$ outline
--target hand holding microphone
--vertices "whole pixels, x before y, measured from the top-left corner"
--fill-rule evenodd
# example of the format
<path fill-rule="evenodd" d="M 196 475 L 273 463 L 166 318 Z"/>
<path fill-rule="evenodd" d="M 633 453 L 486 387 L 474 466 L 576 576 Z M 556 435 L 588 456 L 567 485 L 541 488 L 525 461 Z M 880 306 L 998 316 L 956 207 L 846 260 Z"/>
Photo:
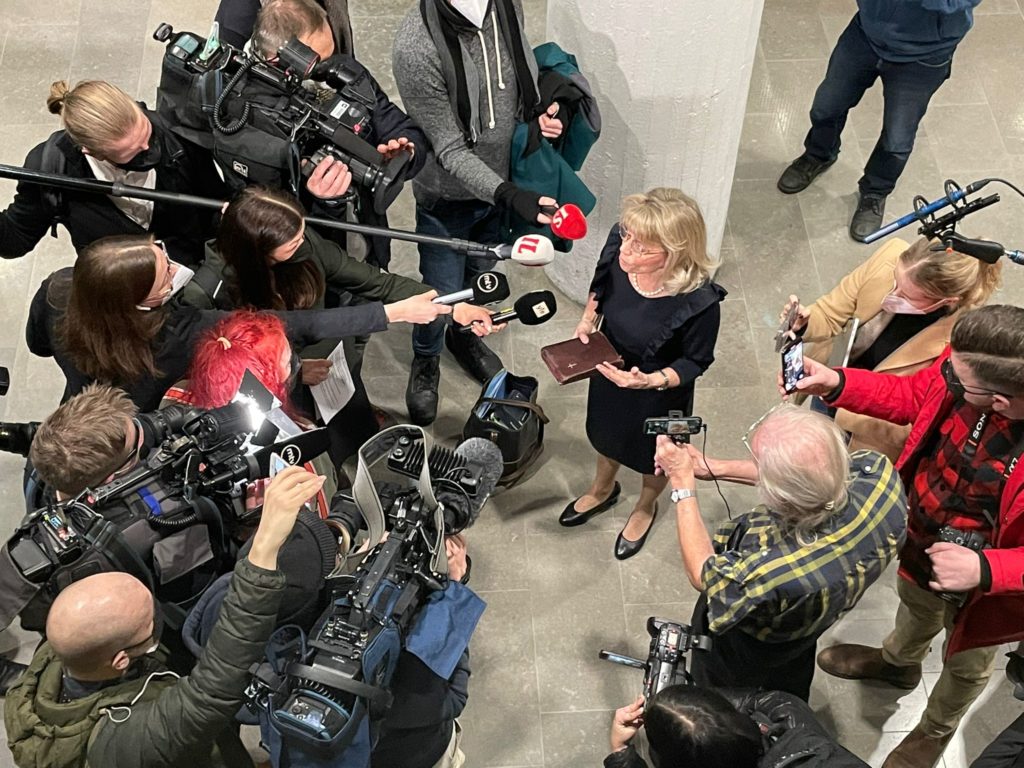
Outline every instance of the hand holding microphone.
<path fill-rule="evenodd" d="M 515 302 L 512 309 L 504 310 L 491 316 L 491 322 L 496 324 L 503 323 L 513 320 L 518 320 L 525 325 L 538 325 L 548 321 L 556 314 L 557 306 L 554 295 L 549 291 L 533 291 L 522 296 Z M 472 332 L 472 327 L 464 327 L 459 330 L 464 333 Z"/>
<path fill-rule="evenodd" d="M 388 322 L 405 322 L 417 324 L 428 324 L 441 315 L 451 314 L 452 308 L 444 304 L 433 303 L 433 299 L 437 296 L 437 291 L 431 291 L 389 304 L 384 306 Z"/>
<path fill-rule="evenodd" d="M 505 181 L 496 188 L 494 195 L 495 203 L 511 210 L 523 219 L 529 222 L 536 222 L 542 224 L 549 224 L 551 220 L 550 216 L 543 212 L 543 206 L 557 206 L 557 201 L 550 197 L 542 196 L 535 192 L 521 188 L 509 181 Z"/>

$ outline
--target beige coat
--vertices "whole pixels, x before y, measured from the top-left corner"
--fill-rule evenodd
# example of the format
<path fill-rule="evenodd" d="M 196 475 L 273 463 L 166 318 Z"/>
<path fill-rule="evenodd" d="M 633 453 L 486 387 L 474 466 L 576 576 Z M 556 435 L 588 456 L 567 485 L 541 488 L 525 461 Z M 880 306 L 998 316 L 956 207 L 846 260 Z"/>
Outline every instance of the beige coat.
<path fill-rule="evenodd" d="M 808 347 L 807 355 L 816 361 L 826 362 L 832 350 L 833 337 L 838 335 L 849 319 L 856 316 L 863 324 L 879 313 L 883 298 L 893 290 L 895 269 L 899 257 L 910 245 L 895 237 L 882 245 L 867 261 L 843 278 L 834 289 L 809 306 L 810 316 L 803 337 L 806 342 L 816 342 Z M 948 343 L 953 325 L 959 314 L 955 312 L 935 322 L 908 340 L 873 370 L 900 376 L 907 376 L 927 367 L 937 359 Z M 850 450 L 869 449 L 885 453 L 894 463 L 901 452 L 910 430 L 910 426 L 902 426 L 839 409 L 835 422 L 845 431 L 851 434 Z"/>

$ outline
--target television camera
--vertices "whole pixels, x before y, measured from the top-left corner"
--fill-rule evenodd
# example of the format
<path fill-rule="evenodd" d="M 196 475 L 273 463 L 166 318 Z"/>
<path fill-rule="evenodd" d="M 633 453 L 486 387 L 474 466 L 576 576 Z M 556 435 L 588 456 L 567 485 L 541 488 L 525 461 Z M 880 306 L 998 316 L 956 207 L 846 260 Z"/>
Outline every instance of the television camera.
<path fill-rule="evenodd" d="M 298 193 L 299 176 L 329 154 L 349 166 L 355 182 L 369 191 L 376 212 L 382 215 L 403 188 L 410 156 L 405 151 L 387 160 L 362 137 L 369 131 L 376 98 L 370 76 L 346 57 L 335 56 L 322 63 L 314 51 L 294 38 L 282 47 L 273 60 L 264 60 L 256 53 L 239 50 L 216 39 L 216 24 L 208 39 L 189 32 L 175 32 L 172 26 L 163 22 L 154 33 L 154 39 L 167 44 L 158 96 L 158 109 L 184 138 L 212 150 L 224 170 L 247 182 L 287 187 Z M 251 82 L 274 95 L 262 103 L 252 98 Z M 307 79 L 326 84 L 330 90 L 310 91 L 303 85 Z M 287 177 L 280 174 L 282 168 L 290 169 Z"/>
<path fill-rule="evenodd" d="M 332 576 L 328 581 L 331 598 L 326 609 L 307 634 L 295 626 L 280 629 L 268 646 L 268 661 L 259 668 L 249 689 L 249 705 L 281 735 L 283 743 L 324 756 L 340 754 L 372 720 L 383 715 L 390 703 L 389 685 L 407 634 L 430 595 L 446 590 L 449 584 L 444 537 L 471 525 L 496 484 L 503 466 L 500 450 L 486 440 L 472 437 L 453 450 L 433 445 L 419 427 L 399 426 L 380 433 L 360 449 L 358 470 L 351 495 L 337 494 L 328 521 L 340 526 L 354 539 L 362 527 L 368 531 L 363 549 L 350 559 L 359 562 L 351 573 Z"/>

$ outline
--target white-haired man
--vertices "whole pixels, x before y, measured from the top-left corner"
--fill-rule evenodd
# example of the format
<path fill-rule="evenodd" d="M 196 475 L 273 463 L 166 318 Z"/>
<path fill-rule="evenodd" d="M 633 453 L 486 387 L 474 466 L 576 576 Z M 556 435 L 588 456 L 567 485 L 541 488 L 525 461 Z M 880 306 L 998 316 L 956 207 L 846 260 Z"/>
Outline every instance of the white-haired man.
<path fill-rule="evenodd" d="M 745 460 L 710 460 L 691 446 L 678 445 L 659 436 L 655 468 L 669 478 L 676 507 L 679 542 L 688 579 L 701 593 L 693 618 L 694 629 L 713 638 L 711 651 L 694 651 L 691 670 L 698 685 L 755 687 L 785 691 L 807 700 L 813 675 L 817 638 L 856 603 L 896 554 L 906 531 L 907 501 L 898 475 L 887 457 L 867 450 L 849 454 L 841 431 L 823 415 L 785 404 L 773 408 L 753 425 L 743 439 L 753 458 Z M 762 505 L 722 525 L 712 539 L 702 519 L 695 494 L 695 479 L 712 477 L 757 486 Z"/>

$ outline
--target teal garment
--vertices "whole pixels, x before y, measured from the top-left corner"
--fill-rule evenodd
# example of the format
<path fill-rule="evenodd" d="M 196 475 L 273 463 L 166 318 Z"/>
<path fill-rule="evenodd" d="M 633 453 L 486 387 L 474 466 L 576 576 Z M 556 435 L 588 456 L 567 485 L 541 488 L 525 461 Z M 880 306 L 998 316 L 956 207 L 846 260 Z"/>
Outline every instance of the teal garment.
<path fill-rule="evenodd" d="M 538 64 L 542 86 L 546 74 L 554 73 L 569 81 L 579 89 L 581 95 L 568 125 L 564 126 L 562 138 L 554 142 L 543 139 L 537 142 L 534 151 L 529 151 L 531 123 L 519 123 L 513 135 L 511 147 L 510 181 L 520 187 L 554 198 L 561 206 L 570 203 L 577 205 L 585 215 L 590 213 L 596 205 L 596 197 L 576 174 L 600 134 L 600 121 L 595 100 L 577 65 L 575 57 L 565 52 L 554 43 L 546 43 L 534 49 Z M 526 222 L 511 213 L 508 223 L 511 238 L 529 234 L 542 235 L 553 239 L 556 250 L 567 252 L 571 249 L 571 242 L 554 238 L 549 226 Z"/>

